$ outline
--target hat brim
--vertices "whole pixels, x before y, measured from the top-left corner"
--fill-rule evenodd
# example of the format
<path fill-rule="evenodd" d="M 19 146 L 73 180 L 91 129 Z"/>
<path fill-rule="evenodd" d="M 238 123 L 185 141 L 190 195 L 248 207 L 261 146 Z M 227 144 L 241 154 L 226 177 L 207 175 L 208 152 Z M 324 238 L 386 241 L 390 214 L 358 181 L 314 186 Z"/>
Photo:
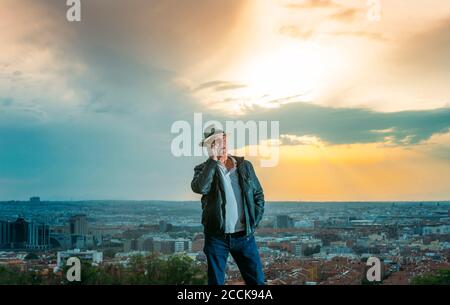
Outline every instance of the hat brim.
<path fill-rule="evenodd" d="M 202 140 L 199 144 L 199 146 L 204 147 L 206 147 L 211 141 L 212 143 L 212 139 L 217 137 L 217 135 L 224 134 L 224 132 L 222 131 L 217 131 L 217 132 L 213 134 Z"/>

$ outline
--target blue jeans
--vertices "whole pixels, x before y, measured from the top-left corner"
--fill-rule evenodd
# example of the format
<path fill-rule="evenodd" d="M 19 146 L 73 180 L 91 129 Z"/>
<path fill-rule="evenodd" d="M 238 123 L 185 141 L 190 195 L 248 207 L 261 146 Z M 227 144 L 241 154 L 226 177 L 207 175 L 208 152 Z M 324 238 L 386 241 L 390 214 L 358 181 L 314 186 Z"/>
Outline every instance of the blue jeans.
<path fill-rule="evenodd" d="M 226 234 L 222 236 L 214 236 L 205 234 L 204 252 L 206 256 L 208 265 L 208 285 L 223 285 L 225 280 L 226 265 L 228 257 L 230 253 L 234 259 L 239 269 L 244 280 L 247 285 L 265 285 L 264 273 L 263 273 L 261 261 L 253 234 L 247 236 Z"/>

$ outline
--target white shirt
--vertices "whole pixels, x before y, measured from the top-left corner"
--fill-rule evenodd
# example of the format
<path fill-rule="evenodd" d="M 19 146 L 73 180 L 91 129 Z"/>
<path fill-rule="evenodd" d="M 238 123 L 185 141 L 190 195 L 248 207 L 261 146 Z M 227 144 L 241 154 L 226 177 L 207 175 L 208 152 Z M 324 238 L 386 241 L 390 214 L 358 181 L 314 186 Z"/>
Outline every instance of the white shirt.
<path fill-rule="evenodd" d="M 229 156 L 229 157 L 233 162 L 234 166 L 229 170 L 221 163 L 219 161 L 219 170 L 226 198 L 225 213 L 225 233 L 232 233 L 241 231 L 245 230 L 245 217 L 244 213 L 243 204 L 242 191 L 239 182 L 239 177 L 237 171 L 237 163 L 235 159 Z"/>

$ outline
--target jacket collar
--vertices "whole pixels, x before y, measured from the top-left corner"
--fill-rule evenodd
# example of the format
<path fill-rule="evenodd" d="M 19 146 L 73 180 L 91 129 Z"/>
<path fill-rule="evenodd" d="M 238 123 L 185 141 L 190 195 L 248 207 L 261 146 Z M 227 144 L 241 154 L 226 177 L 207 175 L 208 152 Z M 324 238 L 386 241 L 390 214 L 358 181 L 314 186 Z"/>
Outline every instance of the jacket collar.
<path fill-rule="evenodd" d="M 244 157 L 235 156 L 233 155 L 228 155 L 231 157 L 235 159 L 237 164 L 237 167 L 239 167 L 242 163 L 243 165 Z"/>

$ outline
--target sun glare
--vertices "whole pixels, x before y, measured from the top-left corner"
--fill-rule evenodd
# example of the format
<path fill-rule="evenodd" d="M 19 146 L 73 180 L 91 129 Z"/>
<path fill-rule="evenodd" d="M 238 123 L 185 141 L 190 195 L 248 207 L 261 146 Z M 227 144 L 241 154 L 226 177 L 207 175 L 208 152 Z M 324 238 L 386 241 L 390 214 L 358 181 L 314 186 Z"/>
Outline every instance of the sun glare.
<path fill-rule="evenodd" d="M 332 47 L 323 47 L 317 43 L 297 41 L 289 38 L 280 38 L 274 46 L 260 51 L 248 56 L 231 67 L 227 67 L 227 76 L 241 86 L 232 90 L 201 92 L 203 95 L 200 99 L 209 101 L 218 101 L 214 106 L 221 108 L 225 108 L 234 113 L 245 112 L 245 110 L 254 106 L 259 106 L 267 108 L 275 108 L 287 103 L 300 102 L 313 102 L 325 92 L 327 86 L 337 74 L 338 67 L 343 62 L 339 52 Z"/>
<path fill-rule="evenodd" d="M 250 91 L 254 96 L 265 97 L 254 101 L 261 106 L 269 107 L 278 106 L 285 103 L 300 101 L 313 101 L 326 81 L 326 77 L 333 65 L 331 54 L 327 54 L 327 51 L 314 43 L 305 43 L 293 41 L 282 45 L 261 56 L 249 60 L 248 64 L 245 64 L 242 70 L 242 82 L 247 84 L 246 90 Z"/>

